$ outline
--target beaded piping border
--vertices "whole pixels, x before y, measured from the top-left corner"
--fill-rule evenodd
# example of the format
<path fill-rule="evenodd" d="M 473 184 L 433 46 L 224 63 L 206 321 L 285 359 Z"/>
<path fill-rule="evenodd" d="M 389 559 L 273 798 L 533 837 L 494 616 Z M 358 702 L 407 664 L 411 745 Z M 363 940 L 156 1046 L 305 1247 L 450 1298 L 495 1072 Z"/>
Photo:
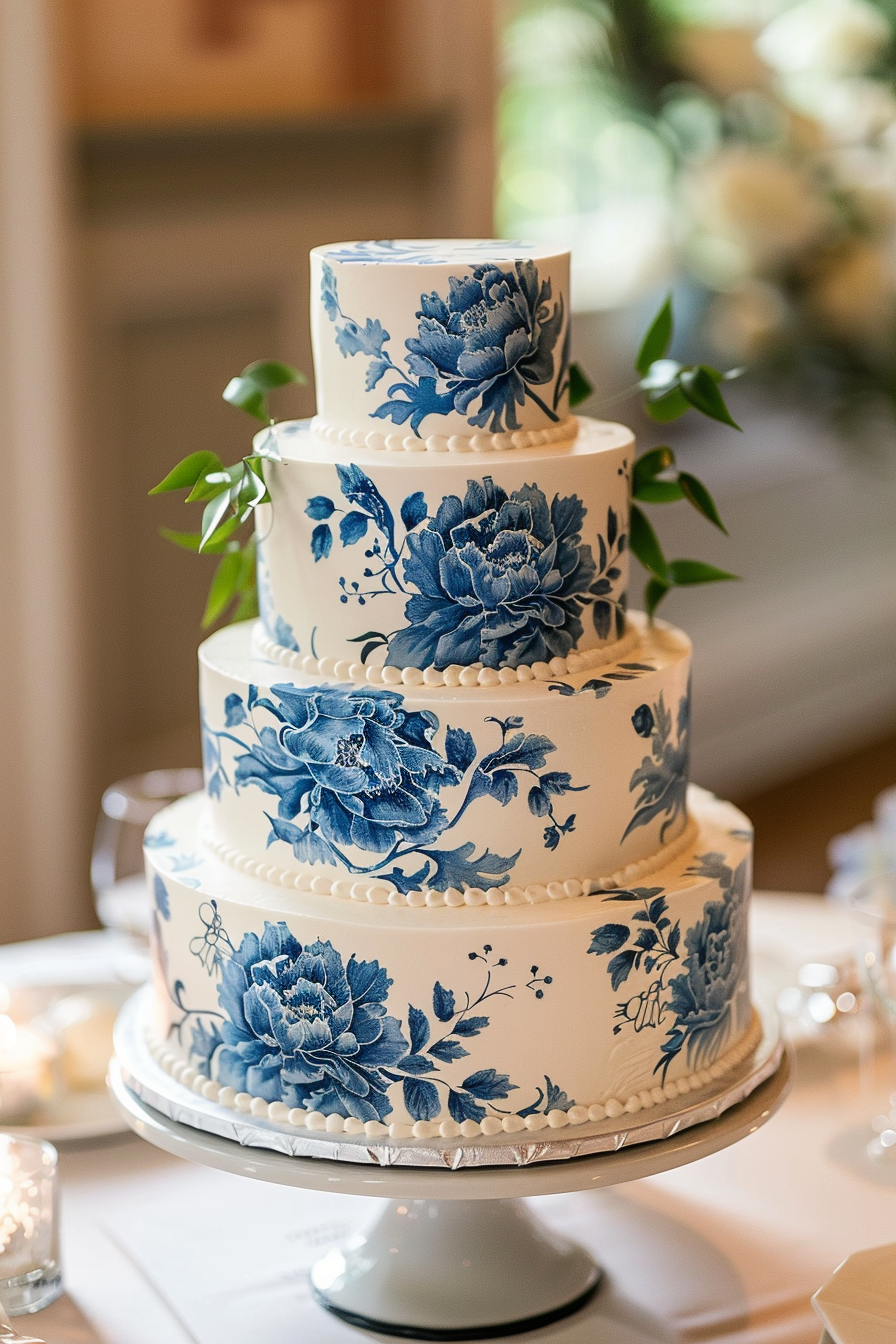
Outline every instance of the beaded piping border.
<path fill-rule="evenodd" d="M 328 656 L 319 658 L 288 649 L 270 638 L 259 623 L 253 633 L 253 645 L 260 656 L 287 668 L 315 676 L 332 677 L 357 684 L 437 688 L 441 687 L 486 688 L 536 681 L 546 682 L 618 662 L 640 642 L 642 632 L 630 622 L 624 636 L 612 644 L 595 649 L 554 657 L 550 661 L 497 669 L 484 667 L 479 663 L 464 666 L 453 664 L 441 671 L 432 666 L 425 669 L 374 666 Z"/>
<path fill-rule="evenodd" d="M 243 873 L 279 885 L 318 894 L 374 904 L 416 908 L 467 907 L 532 904 L 576 898 L 629 887 L 648 874 L 668 865 L 695 842 L 700 827 L 692 817 L 681 834 L 656 854 L 632 863 L 615 873 L 598 879 L 575 879 L 523 886 L 511 885 L 486 889 L 471 887 L 461 891 L 453 886 L 441 891 L 429 888 L 400 892 L 392 884 L 374 879 L 331 878 L 323 874 L 297 873 L 267 862 L 255 860 L 208 833 L 206 824 L 201 838 L 208 849 L 223 862 Z"/>
<path fill-rule="evenodd" d="M 453 1139 L 541 1131 L 617 1119 L 626 1114 L 632 1115 L 699 1090 L 729 1073 L 746 1059 L 761 1041 L 763 1027 L 754 1008 L 750 1025 L 741 1040 L 712 1065 L 671 1082 L 635 1093 L 623 1100 L 612 1097 L 601 1103 L 571 1106 L 567 1112 L 558 1109 L 530 1115 L 487 1116 L 481 1121 L 418 1121 L 414 1123 L 367 1121 L 290 1107 L 281 1101 L 270 1102 L 216 1082 L 146 1034 L 147 1046 L 156 1063 L 176 1081 L 206 1099 L 233 1110 L 282 1125 L 338 1135 L 399 1139 Z"/>
<path fill-rule="evenodd" d="M 578 416 L 569 416 L 557 424 L 541 430 L 522 430 L 498 433 L 477 433 L 470 435 L 430 435 L 425 438 L 413 434 L 383 433 L 376 430 L 352 429 L 331 424 L 320 416 L 314 416 L 310 423 L 311 432 L 324 441 L 346 447 L 363 448 L 379 451 L 444 453 L 491 452 L 529 448 L 571 442 L 578 433 Z"/>

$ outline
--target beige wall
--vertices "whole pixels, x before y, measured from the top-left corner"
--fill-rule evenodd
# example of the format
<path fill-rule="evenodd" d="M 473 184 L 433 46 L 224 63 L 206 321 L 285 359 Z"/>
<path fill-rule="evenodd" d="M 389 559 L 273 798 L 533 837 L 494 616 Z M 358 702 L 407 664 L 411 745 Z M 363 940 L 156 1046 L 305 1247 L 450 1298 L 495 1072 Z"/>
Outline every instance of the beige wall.
<path fill-rule="evenodd" d="M 179 456 L 206 446 L 233 460 L 246 451 L 252 424 L 219 399 L 228 377 L 253 358 L 281 355 L 309 371 L 307 253 L 318 242 L 347 238 L 491 233 L 492 139 L 491 5 L 485 0 L 397 0 L 381 8 L 396 17 L 389 53 L 393 98 L 347 97 L 339 109 L 247 118 L 239 89 L 227 113 L 198 120 L 94 116 L 86 103 L 69 134 L 70 174 L 61 160 L 60 80 L 37 81 L 60 25 L 41 33 L 40 20 L 51 0 L 1 0 L 0 205 L 3 210 L 0 281 L 8 289 L 0 323 L 4 368 L 18 370 L 0 405 L 7 524 L 0 531 L 0 680 L 7 727 L 0 778 L 0 940 L 84 926 L 92 916 L 87 877 L 91 834 L 102 787 L 125 773 L 198 759 L 195 655 L 209 563 L 170 547 L 156 536 L 161 523 L 183 525 L 187 514 L 177 499 L 149 500 L 145 493 Z M 324 5 L 247 3 L 251 24 L 293 23 Z M 311 412 L 312 392 L 286 397 L 280 414 Z M 72 326 L 65 295 L 70 280 L 74 290 Z"/>

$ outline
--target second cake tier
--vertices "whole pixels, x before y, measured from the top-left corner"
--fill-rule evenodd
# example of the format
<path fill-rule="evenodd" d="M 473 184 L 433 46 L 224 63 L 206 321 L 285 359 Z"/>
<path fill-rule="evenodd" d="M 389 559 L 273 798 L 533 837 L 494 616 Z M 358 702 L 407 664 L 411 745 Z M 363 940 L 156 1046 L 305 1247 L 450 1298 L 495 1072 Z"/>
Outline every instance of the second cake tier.
<path fill-rule="evenodd" d="M 205 839 L 219 856 L 242 871 L 300 888 L 380 902 L 469 904 L 537 902 L 567 883 L 572 894 L 633 881 L 668 859 L 688 842 L 689 708 L 690 643 L 682 631 L 631 617 L 624 658 L 585 672 L 495 687 L 348 684 L 284 667 L 258 654 L 259 629 L 245 623 L 217 632 L 200 649 L 202 724 L 209 817 Z"/>

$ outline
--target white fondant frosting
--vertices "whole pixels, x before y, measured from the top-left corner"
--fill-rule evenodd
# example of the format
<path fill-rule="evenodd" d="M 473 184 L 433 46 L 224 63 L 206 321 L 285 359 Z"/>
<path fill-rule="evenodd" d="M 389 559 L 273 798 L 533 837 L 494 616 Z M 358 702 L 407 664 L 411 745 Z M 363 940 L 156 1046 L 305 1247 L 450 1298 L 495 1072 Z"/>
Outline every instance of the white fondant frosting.
<path fill-rule="evenodd" d="M 535 905 L 420 909 L 344 901 L 284 887 L 234 871 L 203 848 L 198 832 L 205 801 L 200 795 L 176 803 L 154 818 L 147 833 L 148 874 L 155 899 L 153 926 L 155 993 L 154 1035 L 167 1068 L 189 1086 L 218 1085 L 237 1109 L 281 1103 L 294 1123 L 344 1130 L 344 1121 L 408 1126 L 458 1124 L 464 1137 L 481 1132 L 484 1119 L 513 1113 L 528 1127 L 577 1122 L 595 1106 L 598 1119 L 650 1106 L 708 1083 L 752 1048 L 746 941 L 751 835 L 743 814 L 700 790 L 692 790 L 691 806 L 699 828 L 694 846 L 652 875 L 647 885 Z"/>
<path fill-rule="evenodd" d="M 181 800 L 153 818 L 145 837 L 154 966 L 154 1052 L 160 1064 L 196 1094 L 245 1115 L 326 1134 L 453 1141 L 618 1120 L 707 1087 L 747 1057 L 758 1037 L 749 999 L 747 932 L 752 838 L 746 817 L 689 783 L 691 643 L 679 630 L 626 611 L 632 435 L 625 427 L 569 416 L 568 254 L 518 241 L 445 240 L 335 244 L 312 253 L 312 326 L 319 415 L 261 431 L 271 503 L 258 507 L 260 621 L 219 630 L 199 650 L 205 795 Z"/>
<path fill-rule="evenodd" d="M 629 475 L 635 447 L 630 431 L 616 424 L 580 419 L 578 435 L 547 446 L 463 456 L 374 452 L 369 446 L 336 444 L 320 437 L 307 422 L 285 422 L 257 436 L 272 439 L 283 460 L 265 465 L 273 505 L 258 508 L 260 610 L 269 640 L 303 657 L 423 671 L 481 663 L 488 676 L 575 655 L 588 656 L 623 634 L 628 570 Z"/>
<path fill-rule="evenodd" d="M 211 836 L 260 870 L 364 883 L 384 901 L 392 888 L 438 890 L 437 900 L 451 901 L 450 891 L 539 887 L 547 893 L 558 878 L 598 879 L 649 860 L 684 831 L 690 729 L 689 710 L 690 643 L 680 631 L 658 624 L 651 628 L 635 613 L 639 642 L 620 662 L 592 671 L 491 687 L 369 686 L 340 681 L 338 664 L 326 668 L 324 676 L 282 669 L 253 655 L 251 626 L 244 624 L 218 631 L 200 649 L 200 692 Z"/>
<path fill-rule="evenodd" d="M 413 240 L 382 243 L 348 243 L 315 248 L 311 254 L 311 327 L 318 415 L 336 431 L 380 431 L 384 439 L 415 437 L 473 438 L 476 434 L 552 431 L 568 417 L 569 253 L 518 240 Z"/>

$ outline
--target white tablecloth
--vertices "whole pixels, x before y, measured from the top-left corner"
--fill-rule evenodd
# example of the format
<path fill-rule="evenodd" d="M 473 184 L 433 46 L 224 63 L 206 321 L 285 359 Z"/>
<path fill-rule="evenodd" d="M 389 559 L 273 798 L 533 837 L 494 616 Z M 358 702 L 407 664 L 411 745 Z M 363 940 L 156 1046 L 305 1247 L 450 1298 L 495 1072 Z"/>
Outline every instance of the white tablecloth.
<path fill-rule="evenodd" d="M 566 1344 L 644 1344 L 677 1340 L 709 1344 L 817 1344 L 820 1328 L 808 1298 L 843 1257 L 856 1249 L 896 1240 L 896 1187 L 871 1178 L 857 1157 L 871 1115 L 883 1109 L 896 1085 L 896 1064 L 885 1055 L 860 1059 L 854 1039 L 835 1036 L 799 1047 L 796 1087 L 779 1115 L 744 1142 L 687 1167 L 609 1191 L 536 1200 L 540 1213 L 592 1247 L 608 1278 L 587 1312 L 528 1338 Z M 62 1152 L 64 1269 L 70 1298 L 32 1319 L 51 1344 L 249 1344 L 259 1301 L 278 1302 L 275 1324 L 263 1344 L 334 1344 L 364 1337 L 317 1309 L 308 1296 L 303 1270 L 320 1251 L 371 1211 L 371 1201 L 282 1188 L 183 1163 L 132 1137 Z M 814 898 L 766 896 L 755 900 L 754 939 L 758 980 L 773 981 L 791 965 L 849 948 L 847 918 Z M 1 949 L 0 980 L 16 954 L 22 967 L 26 949 Z"/>

